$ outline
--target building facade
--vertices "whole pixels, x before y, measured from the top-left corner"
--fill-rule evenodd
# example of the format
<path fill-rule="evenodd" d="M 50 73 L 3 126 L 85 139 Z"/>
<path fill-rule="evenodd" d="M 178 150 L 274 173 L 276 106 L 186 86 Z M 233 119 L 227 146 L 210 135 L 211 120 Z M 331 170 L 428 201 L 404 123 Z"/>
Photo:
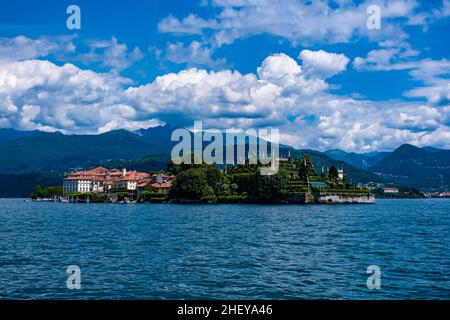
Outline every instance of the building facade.
<path fill-rule="evenodd" d="M 73 172 L 66 177 L 63 182 L 63 189 L 64 193 L 76 192 L 83 193 L 89 193 L 93 192 L 98 193 L 106 193 L 114 189 L 125 189 L 129 191 L 135 191 L 137 188 L 139 183 L 146 181 L 151 182 L 151 176 L 149 173 L 134 171 L 128 171 L 125 169 L 121 170 L 115 169 L 109 170 L 102 167 L 98 167 L 91 170 Z"/>

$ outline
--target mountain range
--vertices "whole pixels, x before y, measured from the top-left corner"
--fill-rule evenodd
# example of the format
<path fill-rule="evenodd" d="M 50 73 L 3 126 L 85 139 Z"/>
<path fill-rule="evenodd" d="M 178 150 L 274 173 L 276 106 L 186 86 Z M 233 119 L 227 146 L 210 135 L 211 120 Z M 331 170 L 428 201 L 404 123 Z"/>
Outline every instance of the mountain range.
<path fill-rule="evenodd" d="M 168 125 L 158 127 L 134 131 L 118 130 L 96 135 L 65 135 L 59 132 L 50 133 L 35 131 L 17 131 L 13 129 L 0 129 L 0 196 L 27 196 L 35 184 L 39 183 L 44 186 L 53 184 L 61 179 L 65 172 L 100 165 L 107 167 L 122 167 L 148 171 L 166 168 L 174 142 L 169 139 L 175 127 Z M 428 190 L 448 190 L 450 186 L 450 151 L 431 147 L 419 148 L 409 145 L 403 145 L 392 152 L 350 153 L 336 149 L 323 152 L 312 150 L 303 150 L 281 145 L 280 154 L 286 157 L 290 149 L 292 157 L 302 157 L 305 153 L 310 156 L 317 171 L 333 166 L 343 167 L 347 177 L 355 183 L 384 182 Z"/>
<path fill-rule="evenodd" d="M 0 143 L 4 142 L 18 139 L 23 137 L 27 137 L 39 132 L 40 131 L 20 131 L 12 129 L 4 128 L 0 128 Z"/>
<path fill-rule="evenodd" d="M 125 130 L 119 130 L 97 135 L 65 135 L 59 132 L 51 133 L 39 132 L 32 135 L 0 143 L 0 173 L 30 173 L 46 171 L 66 171 L 89 166 L 113 160 L 122 159 L 128 160 L 159 153 L 167 153 L 167 146 L 159 143 L 155 143 L 150 139 Z"/>
<path fill-rule="evenodd" d="M 423 148 L 419 148 L 408 144 L 401 146 L 373 166 L 369 168 L 370 171 L 381 176 L 386 180 L 395 182 L 397 184 L 414 187 L 423 190 L 450 190 L 450 150 L 445 150 L 427 147 Z"/>
<path fill-rule="evenodd" d="M 376 152 L 360 154 L 356 153 L 350 153 L 340 150 L 330 150 L 323 152 L 332 158 L 343 161 L 381 176 L 385 182 L 395 184 L 399 186 L 413 187 L 425 191 L 441 191 L 450 189 L 450 150 L 428 147 L 419 148 L 409 144 L 405 144 L 391 152 Z"/>
<path fill-rule="evenodd" d="M 390 152 L 376 152 L 364 153 L 346 152 L 342 150 L 338 149 L 325 150 L 323 153 L 333 159 L 343 161 L 356 167 L 363 169 L 367 169 L 375 165 L 387 156 Z"/>

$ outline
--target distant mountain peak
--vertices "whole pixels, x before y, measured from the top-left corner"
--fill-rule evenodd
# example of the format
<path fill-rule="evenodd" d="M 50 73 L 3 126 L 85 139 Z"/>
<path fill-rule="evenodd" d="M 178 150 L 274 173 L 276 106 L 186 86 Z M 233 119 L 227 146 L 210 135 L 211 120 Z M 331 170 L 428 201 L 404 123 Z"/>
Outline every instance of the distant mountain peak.
<path fill-rule="evenodd" d="M 396 149 L 393 151 L 402 150 L 415 150 L 420 149 L 420 148 L 411 144 L 403 144 L 401 145 Z"/>
<path fill-rule="evenodd" d="M 398 157 L 407 158 L 412 158 L 429 154 L 429 152 L 421 148 L 415 146 L 411 144 L 403 144 L 393 151 L 388 157 L 394 158 Z"/>
<path fill-rule="evenodd" d="M 430 152 L 424 148 L 420 148 L 410 144 L 403 144 L 374 166 L 370 170 L 381 174 L 389 179 L 396 179 L 397 183 L 415 187 L 424 190 L 447 190 L 450 186 L 450 177 L 449 173 L 450 163 L 450 151 L 444 150 L 440 152 Z"/>
<path fill-rule="evenodd" d="M 101 134 L 99 135 L 125 135 L 134 134 L 134 133 L 125 129 L 116 129 L 114 130 L 108 131 Z"/>
<path fill-rule="evenodd" d="M 153 127 L 145 128 L 141 128 L 137 130 L 134 131 L 134 132 L 139 134 L 140 133 L 152 131 L 168 131 L 176 129 L 177 128 L 172 125 L 167 123 L 167 124 L 157 126 Z"/>

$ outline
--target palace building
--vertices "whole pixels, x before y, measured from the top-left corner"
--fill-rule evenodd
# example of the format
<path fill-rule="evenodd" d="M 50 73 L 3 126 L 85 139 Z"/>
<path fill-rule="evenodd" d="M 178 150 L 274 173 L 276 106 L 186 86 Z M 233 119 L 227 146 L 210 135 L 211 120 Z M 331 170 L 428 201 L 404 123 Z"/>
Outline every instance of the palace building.
<path fill-rule="evenodd" d="M 107 193 L 114 189 L 123 189 L 131 191 L 137 191 L 138 188 L 144 188 L 150 185 L 154 186 L 159 192 L 160 189 L 165 191 L 171 187 L 175 176 L 166 175 L 162 172 L 152 175 L 148 173 L 135 171 L 128 171 L 125 169 L 120 170 L 116 169 L 109 170 L 102 167 L 98 167 L 90 170 L 73 172 L 66 177 L 63 182 L 63 189 L 64 193 L 74 192 L 85 193 Z"/>

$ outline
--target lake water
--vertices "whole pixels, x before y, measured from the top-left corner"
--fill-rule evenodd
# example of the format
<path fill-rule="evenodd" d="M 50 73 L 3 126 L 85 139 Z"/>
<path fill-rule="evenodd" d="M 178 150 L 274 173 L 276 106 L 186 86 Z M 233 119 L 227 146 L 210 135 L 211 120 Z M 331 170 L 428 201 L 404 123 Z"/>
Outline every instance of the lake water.
<path fill-rule="evenodd" d="M 376 205 L 166 205 L 152 204 L 144 205 L 33 203 L 18 199 L 0 199 L 0 299 L 291 299 L 450 299 L 450 200 L 377 200 Z M 69 290 L 66 285 L 68 265 L 78 265 L 81 269 L 81 290 Z M 369 290 L 366 285 L 367 277 L 366 270 L 369 265 L 378 265 L 381 270 L 381 289 Z"/>

